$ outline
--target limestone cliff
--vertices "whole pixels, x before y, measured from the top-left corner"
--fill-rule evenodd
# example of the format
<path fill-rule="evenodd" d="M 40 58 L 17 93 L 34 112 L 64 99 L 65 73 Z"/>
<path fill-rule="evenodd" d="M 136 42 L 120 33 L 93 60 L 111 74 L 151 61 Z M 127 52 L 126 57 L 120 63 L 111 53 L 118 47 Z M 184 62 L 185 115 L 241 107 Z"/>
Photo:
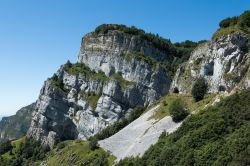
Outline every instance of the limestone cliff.
<path fill-rule="evenodd" d="M 250 64 L 250 55 L 249 53 L 250 45 L 247 37 L 240 33 L 235 33 L 220 37 L 207 43 L 205 43 L 197 47 L 192 53 L 189 61 L 181 65 L 177 71 L 173 80 L 171 87 L 172 91 L 175 88 L 179 90 L 179 92 L 183 93 L 187 93 L 191 91 L 193 84 L 197 78 L 202 77 L 206 80 L 209 86 L 209 92 L 214 93 L 214 92 L 223 91 L 229 92 L 236 88 L 245 88 L 250 87 L 250 72 L 249 68 Z"/>
<path fill-rule="evenodd" d="M 59 140 L 72 139 L 85 139 L 95 134 L 108 125 L 118 120 L 138 105 L 146 107 L 154 102 L 169 91 L 171 79 L 158 61 L 168 58 L 168 54 L 160 50 L 147 41 L 142 39 L 135 35 L 130 35 L 119 32 L 111 31 L 107 34 L 100 34 L 90 33 L 83 38 L 77 64 L 68 63 L 62 66 L 54 76 L 46 81 L 42 89 L 36 105 L 28 135 L 51 147 Z"/>
<path fill-rule="evenodd" d="M 195 80 L 201 77 L 205 78 L 208 83 L 210 93 L 221 91 L 229 92 L 236 88 L 246 88 L 250 86 L 250 71 L 249 67 L 250 63 L 249 52 L 250 46 L 247 37 L 241 33 L 235 33 L 214 39 L 210 42 L 200 44 L 192 53 L 188 61 L 180 65 L 172 81 L 168 70 L 167 69 L 176 59 L 174 53 L 178 53 L 174 46 L 154 36 L 137 35 L 142 33 L 129 29 L 131 33 L 126 33 L 127 29 L 111 29 L 102 33 L 92 32 L 83 37 L 77 63 L 73 65 L 69 62 L 62 66 L 54 76 L 46 81 L 42 89 L 36 104 L 31 125 L 28 132 L 28 136 L 32 137 L 51 147 L 58 141 L 72 139 L 86 139 L 123 117 L 134 108 L 139 105 L 147 107 L 164 95 L 177 88 L 180 93 L 189 93 Z"/>

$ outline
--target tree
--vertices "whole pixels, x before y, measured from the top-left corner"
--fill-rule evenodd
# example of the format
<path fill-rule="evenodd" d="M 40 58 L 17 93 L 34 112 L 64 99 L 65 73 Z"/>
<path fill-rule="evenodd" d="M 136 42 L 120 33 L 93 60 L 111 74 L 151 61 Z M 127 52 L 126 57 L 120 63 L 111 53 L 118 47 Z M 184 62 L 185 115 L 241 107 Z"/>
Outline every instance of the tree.
<path fill-rule="evenodd" d="M 230 18 L 227 18 L 223 20 L 219 23 L 220 28 L 226 28 L 230 26 L 236 25 L 238 21 L 238 17 L 234 17 Z"/>
<path fill-rule="evenodd" d="M 240 16 L 239 21 L 239 25 L 242 27 L 250 27 L 250 11 L 246 11 Z"/>
<path fill-rule="evenodd" d="M 185 108 L 184 103 L 181 99 L 177 99 L 175 100 L 170 104 L 169 109 L 170 114 L 172 117 L 174 122 L 179 122 L 183 120 L 189 113 L 188 112 Z"/>
<path fill-rule="evenodd" d="M 8 151 L 9 151 L 13 148 L 11 144 L 11 141 L 6 141 L 8 142 L 2 143 L 0 145 L 0 155 L 4 154 L 5 153 Z"/>
<path fill-rule="evenodd" d="M 199 78 L 194 84 L 192 90 L 192 95 L 196 102 L 202 100 L 204 97 L 208 89 L 208 86 L 204 78 Z"/>
<path fill-rule="evenodd" d="M 91 150 L 94 150 L 98 148 L 98 141 L 95 137 L 91 137 L 89 140 L 89 145 Z"/>
<path fill-rule="evenodd" d="M 72 66 L 72 64 L 68 59 L 65 65 L 66 67 L 71 68 Z"/>

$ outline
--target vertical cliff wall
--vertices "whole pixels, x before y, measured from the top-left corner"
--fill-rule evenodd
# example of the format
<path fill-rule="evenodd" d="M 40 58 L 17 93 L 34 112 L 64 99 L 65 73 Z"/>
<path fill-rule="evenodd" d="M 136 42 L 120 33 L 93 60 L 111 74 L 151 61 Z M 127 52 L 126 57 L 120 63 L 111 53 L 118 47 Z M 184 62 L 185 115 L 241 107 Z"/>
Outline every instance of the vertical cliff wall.
<path fill-rule="evenodd" d="M 132 35 L 116 31 L 111 31 L 105 34 L 90 33 L 83 38 L 77 64 L 68 63 L 62 66 L 54 76 L 46 81 L 42 89 L 36 105 L 28 135 L 52 147 L 58 140 L 73 139 L 85 139 L 95 134 L 110 124 L 118 120 L 139 105 L 146 107 L 154 102 L 169 91 L 171 80 L 165 69 L 161 67 L 160 60 L 171 58 L 168 53 L 157 48 L 150 42 L 136 35 Z"/>

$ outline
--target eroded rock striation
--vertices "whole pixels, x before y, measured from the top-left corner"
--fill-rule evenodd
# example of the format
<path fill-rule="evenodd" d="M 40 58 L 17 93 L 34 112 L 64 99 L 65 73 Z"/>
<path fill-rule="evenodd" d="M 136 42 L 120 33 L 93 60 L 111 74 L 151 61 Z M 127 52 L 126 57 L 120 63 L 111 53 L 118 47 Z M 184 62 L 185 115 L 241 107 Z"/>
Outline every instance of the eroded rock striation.
<path fill-rule="evenodd" d="M 62 66 L 54 76 L 46 81 L 42 89 L 38 100 L 36 104 L 31 125 L 27 136 L 32 137 L 51 147 L 59 140 L 74 139 L 85 139 L 95 134 L 110 124 L 118 120 L 125 115 L 135 107 L 139 105 L 146 107 L 154 102 L 169 91 L 171 79 L 166 72 L 157 62 L 163 59 L 167 59 L 169 55 L 165 52 L 154 47 L 151 43 L 146 41 L 135 35 L 131 35 L 120 32 L 112 31 L 106 34 L 100 34 L 90 33 L 83 38 L 77 64 L 68 63 Z M 141 51 L 140 58 L 134 55 Z"/>
<path fill-rule="evenodd" d="M 176 73 L 171 86 L 171 89 L 178 89 L 182 93 L 186 93 L 190 92 L 194 83 L 199 77 L 203 77 L 207 82 L 209 86 L 209 92 L 213 93 L 215 92 L 224 91 L 229 92 L 236 88 L 245 88 L 250 87 L 250 72 L 249 68 L 250 64 L 250 56 L 249 52 L 250 46 L 247 37 L 239 33 L 235 33 L 229 35 L 220 37 L 207 43 L 204 43 L 196 48 L 192 53 L 190 59 L 185 63 L 180 66 Z"/>
<path fill-rule="evenodd" d="M 75 65 L 68 62 L 60 68 L 54 76 L 46 80 L 36 104 L 30 128 L 29 127 L 28 136 L 32 137 L 51 147 L 58 141 L 72 139 L 86 139 L 123 117 L 137 106 L 140 105 L 146 108 L 164 95 L 175 89 L 181 93 L 189 93 L 195 81 L 200 77 L 204 77 L 209 86 L 209 92 L 212 93 L 220 91 L 230 92 L 235 88 L 246 88 L 250 86 L 250 59 L 248 38 L 240 33 L 234 33 L 226 36 L 222 36 L 209 42 L 200 44 L 192 53 L 188 61 L 179 66 L 172 81 L 169 72 L 166 70 L 169 65 L 176 60 L 172 52 L 177 52 L 170 49 L 170 45 L 166 42 L 150 37 L 139 35 L 135 31 L 131 34 L 115 29 L 100 33 L 92 32 L 83 37 L 77 62 Z M 171 49 L 176 48 L 171 44 Z"/>

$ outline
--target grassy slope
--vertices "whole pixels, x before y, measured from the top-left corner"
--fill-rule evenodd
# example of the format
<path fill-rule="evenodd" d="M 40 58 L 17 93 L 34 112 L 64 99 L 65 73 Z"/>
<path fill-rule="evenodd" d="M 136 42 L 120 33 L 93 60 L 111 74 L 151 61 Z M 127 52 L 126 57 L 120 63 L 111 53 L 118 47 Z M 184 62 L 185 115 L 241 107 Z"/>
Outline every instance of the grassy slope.
<path fill-rule="evenodd" d="M 64 147 L 60 149 L 58 148 L 53 149 L 50 155 L 47 160 L 48 162 L 48 166 L 52 166 L 59 165 L 63 166 L 78 165 L 100 165 L 100 163 L 104 164 L 105 165 L 112 165 L 115 159 L 115 158 L 108 153 L 101 149 L 91 150 L 89 146 L 89 143 L 85 141 L 65 141 L 64 143 Z"/>
<path fill-rule="evenodd" d="M 43 160 L 47 161 L 48 166 L 54 166 L 58 165 L 65 166 L 71 166 L 72 164 L 76 166 L 85 165 L 102 165 L 106 166 L 111 165 L 114 163 L 115 157 L 106 152 L 100 148 L 93 150 L 90 149 L 88 141 L 79 141 L 75 140 L 77 141 L 67 141 L 60 143 L 62 145 L 56 147 L 50 151 L 46 154 L 47 158 Z M 23 137 L 19 139 L 11 142 L 11 143 L 13 147 L 12 152 L 9 151 L 2 155 L 1 157 L 6 161 L 10 161 L 14 159 L 17 151 L 20 150 L 20 145 L 26 141 L 26 137 Z M 41 161 L 37 161 L 33 162 L 28 159 L 29 163 L 35 165 L 40 165 Z M 1 164 L 0 162 L 0 166 L 2 166 Z"/>
<path fill-rule="evenodd" d="M 224 36 L 238 32 L 245 35 L 249 40 L 250 38 L 250 11 L 245 11 L 244 13 L 237 17 L 228 18 L 221 21 L 220 26 L 220 27 L 214 34 L 212 38 L 214 40 L 222 36 Z M 225 26 L 225 23 L 223 27 L 221 24 L 221 23 L 226 21 L 227 19 L 228 25 Z M 229 21 L 230 20 L 232 21 Z"/>
<path fill-rule="evenodd" d="M 169 107 L 172 102 L 178 98 L 179 98 L 184 102 L 186 107 L 189 112 L 195 113 L 203 109 L 207 106 L 212 104 L 214 102 L 216 94 L 209 94 L 204 97 L 204 99 L 198 102 L 195 102 L 192 96 L 188 94 L 167 94 L 169 95 L 164 96 L 148 109 L 149 110 L 156 105 L 160 104 L 160 108 L 156 112 L 152 118 L 157 119 L 161 119 L 168 115 L 169 115 Z"/>
<path fill-rule="evenodd" d="M 152 146 L 141 159 L 128 159 L 123 161 L 118 165 L 131 165 L 129 166 L 138 165 L 177 165 L 250 165 L 250 159 L 249 157 L 250 153 L 250 109 L 250 89 L 240 92 L 224 99 L 219 103 L 215 105 L 190 116 L 176 132 L 166 136 L 162 136 L 156 145 Z"/>

